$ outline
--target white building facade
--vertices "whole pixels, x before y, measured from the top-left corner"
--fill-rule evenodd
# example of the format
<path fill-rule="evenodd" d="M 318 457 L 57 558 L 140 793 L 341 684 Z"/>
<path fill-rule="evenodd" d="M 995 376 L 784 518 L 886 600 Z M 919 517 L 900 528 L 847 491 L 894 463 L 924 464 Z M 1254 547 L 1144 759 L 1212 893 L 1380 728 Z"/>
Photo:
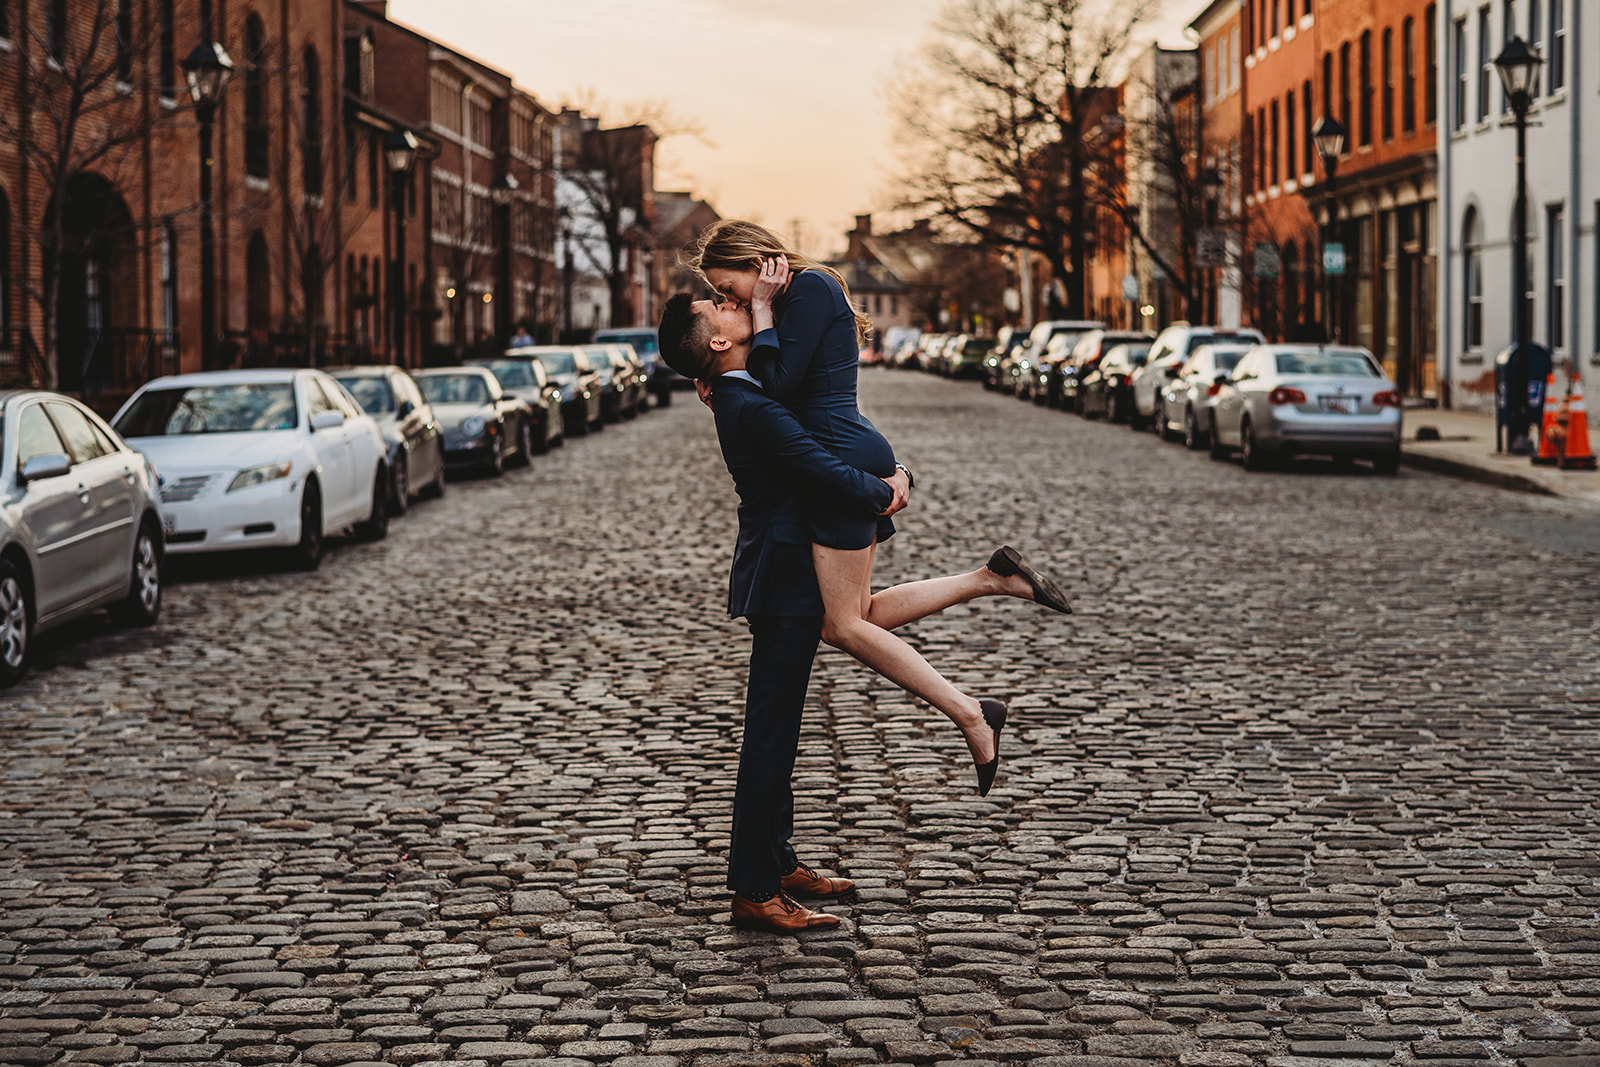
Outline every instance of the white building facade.
<path fill-rule="evenodd" d="M 1519 35 L 1542 55 L 1527 128 L 1527 289 L 1521 303 L 1532 321 L 1531 337 L 1583 379 L 1586 396 L 1600 387 L 1600 245 L 1595 227 L 1600 211 L 1600 6 L 1592 0 L 1452 0 L 1439 6 L 1440 55 L 1439 183 L 1444 247 L 1439 296 L 1440 392 L 1444 405 L 1460 409 L 1493 411 L 1495 356 L 1514 341 L 1513 231 L 1516 196 L 1515 137 L 1510 105 L 1494 62 L 1509 38 Z"/>

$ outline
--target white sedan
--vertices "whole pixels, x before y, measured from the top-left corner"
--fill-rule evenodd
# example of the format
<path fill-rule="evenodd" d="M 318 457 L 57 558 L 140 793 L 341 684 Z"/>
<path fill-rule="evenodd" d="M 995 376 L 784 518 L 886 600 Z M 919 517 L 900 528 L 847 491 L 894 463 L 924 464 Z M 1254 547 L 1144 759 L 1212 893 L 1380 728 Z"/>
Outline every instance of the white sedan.
<path fill-rule="evenodd" d="M 358 535 L 373 541 L 387 535 L 388 474 L 381 431 L 330 375 L 309 368 L 208 372 L 159 378 L 140 388 L 117 413 L 112 424 L 130 445 L 149 458 L 161 476 L 161 504 L 168 553 L 190 553 L 278 546 L 290 548 L 297 564 L 310 570 L 320 563 L 325 536 L 354 527 Z"/>

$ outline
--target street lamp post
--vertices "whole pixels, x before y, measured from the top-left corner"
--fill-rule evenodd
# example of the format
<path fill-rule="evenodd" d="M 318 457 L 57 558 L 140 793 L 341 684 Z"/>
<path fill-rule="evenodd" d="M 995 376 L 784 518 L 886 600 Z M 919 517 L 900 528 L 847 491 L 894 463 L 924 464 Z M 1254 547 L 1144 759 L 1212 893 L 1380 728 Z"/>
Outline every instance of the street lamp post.
<path fill-rule="evenodd" d="M 186 80 L 195 105 L 200 134 L 200 164 L 199 187 L 200 196 L 201 344 L 202 367 L 206 370 L 214 369 L 216 354 L 215 240 L 212 217 L 213 126 L 216 102 L 233 69 L 232 61 L 219 43 L 207 42 L 196 47 L 184 61 Z"/>
<path fill-rule="evenodd" d="M 1209 304 L 1209 317 L 1205 320 L 1214 324 L 1219 322 L 1218 305 L 1218 290 L 1215 259 L 1216 229 L 1218 202 L 1223 183 L 1221 175 L 1213 168 L 1208 168 L 1199 176 L 1199 184 L 1205 204 L 1208 250 L 1207 281 L 1207 295 Z"/>
<path fill-rule="evenodd" d="M 513 256 L 512 207 L 519 184 L 514 175 L 507 172 L 495 180 L 491 187 L 491 196 L 498 209 L 501 250 L 498 265 L 496 331 L 500 339 L 508 342 L 513 330 L 512 314 Z"/>
<path fill-rule="evenodd" d="M 1531 315 L 1525 301 L 1528 280 L 1526 254 L 1527 240 L 1526 129 L 1531 93 L 1543 58 L 1520 37 L 1512 37 L 1494 61 L 1513 109 L 1516 134 L 1516 192 L 1513 229 L 1513 278 L 1512 311 L 1516 345 L 1513 372 L 1507 451 L 1516 454 L 1533 453 L 1529 397 L 1529 364 L 1532 330 Z"/>
<path fill-rule="evenodd" d="M 1129 276 L 1134 278 L 1137 286 L 1138 270 L 1137 245 L 1140 231 L 1140 209 L 1137 205 L 1129 204 L 1120 209 L 1129 235 L 1128 249 L 1129 253 Z M 1125 287 L 1125 298 L 1128 304 L 1128 329 L 1137 331 L 1142 325 L 1142 310 L 1138 304 L 1138 292 L 1129 298 Z"/>
<path fill-rule="evenodd" d="M 574 281 L 574 269 L 573 240 L 569 213 L 563 208 L 562 213 L 562 239 L 564 256 L 562 268 L 562 341 L 567 341 L 572 336 L 572 293 Z"/>
<path fill-rule="evenodd" d="M 406 291 L 404 274 L 406 265 L 405 253 L 407 180 L 413 169 L 421 144 L 409 129 L 396 129 L 385 138 L 385 158 L 391 177 L 391 204 L 395 217 L 395 256 L 390 279 L 390 295 L 392 363 L 404 366 L 406 361 Z"/>
<path fill-rule="evenodd" d="M 1324 333 L 1330 340 L 1335 336 L 1336 317 L 1333 310 L 1334 274 L 1330 269 L 1330 250 L 1334 243 L 1332 239 L 1337 233 L 1337 219 L 1338 207 L 1334 189 L 1339 159 L 1345 148 L 1347 132 L 1340 122 L 1329 114 L 1319 120 L 1312 134 L 1317 153 L 1323 165 L 1327 185 L 1325 226 L 1322 243 L 1323 259 L 1323 307 Z"/>

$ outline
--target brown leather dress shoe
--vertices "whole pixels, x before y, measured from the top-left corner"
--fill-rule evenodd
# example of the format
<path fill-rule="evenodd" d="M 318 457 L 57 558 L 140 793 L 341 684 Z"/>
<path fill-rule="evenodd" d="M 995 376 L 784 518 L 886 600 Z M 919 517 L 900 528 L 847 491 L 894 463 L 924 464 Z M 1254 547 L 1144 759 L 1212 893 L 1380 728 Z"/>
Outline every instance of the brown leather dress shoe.
<path fill-rule="evenodd" d="M 806 930 L 836 927 L 841 923 L 839 917 L 805 909 L 784 893 L 780 892 L 764 903 L 754 903 L 738 894 L 734 895 L 731 908 L 733 925 L 742 929 L 763 930 L 776 933 L 793 933 Z"/>
<path fill-rule="evenodd" d="M 781 879 L 780 887 L 783 892 L 793 896 L 836 897 L 854 891 L 855 883 L 848 879 L 823 876 L 802 863 L 797 865 L 795 870 Z"/>

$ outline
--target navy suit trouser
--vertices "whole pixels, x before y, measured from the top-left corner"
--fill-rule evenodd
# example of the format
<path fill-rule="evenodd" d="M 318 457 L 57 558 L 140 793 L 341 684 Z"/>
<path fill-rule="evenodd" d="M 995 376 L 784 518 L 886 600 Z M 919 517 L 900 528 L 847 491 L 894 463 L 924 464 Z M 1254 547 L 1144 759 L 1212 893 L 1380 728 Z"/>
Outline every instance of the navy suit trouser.
<path fill-rule="evenodd" d="M 789 840 L 793 833 L 794 803 L 791 785 L 806 692 L 821 633 L 822 617 L 749 616 L 752 643 L 743 737 L 736 785 L 727 887 L 737 893 L 777 892 L 782 875 L 795 867 L 796 857 Z"/>

